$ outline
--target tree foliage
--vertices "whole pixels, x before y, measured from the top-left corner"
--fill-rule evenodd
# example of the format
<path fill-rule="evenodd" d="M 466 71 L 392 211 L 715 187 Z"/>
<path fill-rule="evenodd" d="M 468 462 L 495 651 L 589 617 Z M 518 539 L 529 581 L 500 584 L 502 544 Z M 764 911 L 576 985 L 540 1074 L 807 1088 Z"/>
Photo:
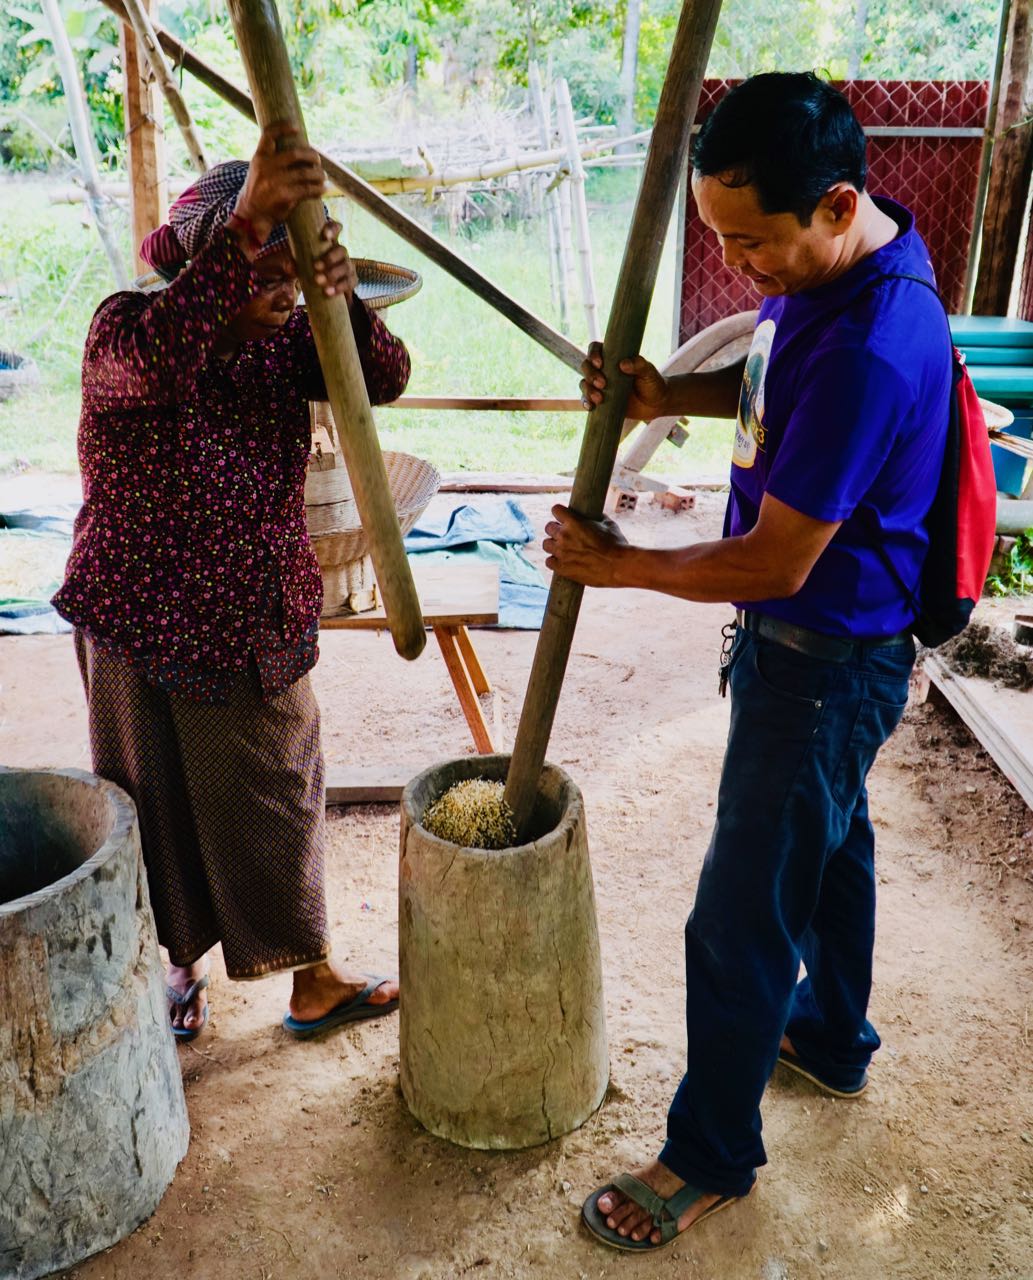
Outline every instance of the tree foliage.
<path fill-rule="evenodd" d="M 292 65 L 307 102 L 330 105 L 398 86 L 432 82 L 461 103 L 467 90 L 522 94 L 531 58 L 549 75 L 568 79 L 577 114 L 615 120 L 619 101 L 619 72 L 626 0 L 607 6 L 587 0 L 277 0 Z M 838 78 L 850 72 L 865 78 L 988 78 L 992 64 L 1000 0 L 724 0 L 708 74 L 735 78 L 768 69 L 819 68 Z M 115 21 L 96 0 L 59 0 L 81 69 L 102 152 L 117 155 L 121 130 L 121 82 Z M 47 27 L 34 0 L 18 0 L 0 9 L 0 102 L 34 112 L 61 99 Z M 638 125 L 648 125 L 654 116 L 682 0 L 642 0 L 635 112 Z M 232 30 L 223 0 L 160 0 L 159 20 L 188 43 L 215 55 L 217 64 L 235 72 Z M 11 162 L 11 122 L 8 110 L 6 159 Z M 4 117 L 0 116 L 0 148 L 4 148 Z"/>

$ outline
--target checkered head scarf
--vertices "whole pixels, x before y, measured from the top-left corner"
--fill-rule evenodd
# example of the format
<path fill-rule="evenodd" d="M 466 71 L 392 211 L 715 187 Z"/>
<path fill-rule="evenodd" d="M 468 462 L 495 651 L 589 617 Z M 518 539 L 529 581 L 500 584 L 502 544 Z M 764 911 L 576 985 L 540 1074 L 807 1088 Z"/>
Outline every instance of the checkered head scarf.
<path fill-rule="evenodd" d="M 141 246 L 141 255 L 156 271 L 167 279 L 172 279 L 185 264 L 205 247 L 230 218 L 245 182 L 249 166 L 244 160 L 230 160 L 214 167 L 183 192 L 170 208 L 168 224 L 147 236 Z M 283 248 L 289 242 L 285 224 L 277 224 L 257 255 L 262 258 Z M 330 215 L 324 204 L 324 211 L 328 220 Z"/>

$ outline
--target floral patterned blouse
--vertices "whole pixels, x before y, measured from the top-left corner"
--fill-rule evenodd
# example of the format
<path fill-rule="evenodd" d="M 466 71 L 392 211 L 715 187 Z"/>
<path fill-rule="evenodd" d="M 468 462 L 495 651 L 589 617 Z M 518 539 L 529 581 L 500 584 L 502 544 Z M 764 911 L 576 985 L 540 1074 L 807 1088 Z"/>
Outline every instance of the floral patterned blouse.
<path fill-rule="evenodd" d="M 256 663 L 265 696 L 284 688 L 313 666 L 318 656 L 316 635 L 322 602 L 321 578 L 305 525 L 304 488 L 310 444 L 309 399 L 325 399 L 326 392 L 306 313 L 300 309 L 269 340 L 244 342 L 228 361 L 215 356 L 214 347 L 232 317 L 260 291 L 259 279 L 229 233 L 222 232 L 196 256 L 191 265 L 159 294 L 119 293 L 104 301 L 94 316 L 84 353 L 79 448 L 84 493 L 64 582 L 53 601 L 59 612 L 97 643 L 114 650 L 156 686 L 204 701 L 223 701 L 235 676 Z M 401 395 L 409 377 L 409 354 L 375 314 L 356 301 L 351 315 L 370 400 L 380 404 Z"/>

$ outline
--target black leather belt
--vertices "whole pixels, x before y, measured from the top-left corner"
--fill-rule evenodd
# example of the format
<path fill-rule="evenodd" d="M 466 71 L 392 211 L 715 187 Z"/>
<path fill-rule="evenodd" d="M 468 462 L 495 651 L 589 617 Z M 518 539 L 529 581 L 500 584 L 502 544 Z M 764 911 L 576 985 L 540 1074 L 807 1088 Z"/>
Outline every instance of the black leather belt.
<path fill-rule="evenodd" d="M 870 638 L 860 637 L 844 638 L 829 636 L 804 627 L 751 611 L 736 610 L 736 620 L 740 627 L 786 647 L 821 660 L 842 663 L 854 656 L 858 647 L 878 648 L 906 643 L 912 635 L 908 630 L 891 636 Z"/>

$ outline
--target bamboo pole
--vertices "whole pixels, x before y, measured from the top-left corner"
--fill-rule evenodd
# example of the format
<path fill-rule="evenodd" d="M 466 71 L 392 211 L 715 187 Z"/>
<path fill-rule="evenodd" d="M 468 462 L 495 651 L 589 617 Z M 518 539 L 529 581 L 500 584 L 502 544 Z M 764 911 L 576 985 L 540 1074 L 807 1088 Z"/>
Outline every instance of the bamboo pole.
<path fill-rule="evenodd" d="M 40 0 L 42 12 L 49 26 L 63 88 L 76 155 L 84 183 L 89 194 L 88 202 L 91 215 L 112 269 L 117 288 L 122 291 L 129 287 L 129 279 L 122 257 L 107 221 L 104 200 L 100 192 L 100 183 L 94 141 L 78 69 L 58 5 L 57 0 Z"/>
<path fill-rule="evenodd" d="M 567 161 L 568 152 L 564 149 L 554 149 L 549 151 L 529 153 L 473 168 L 391 178 L 357 178 L 383 194 L 405 194 L 489 181 L 515 173 L 530 172 L 543 168 L 550 168 Z M 585 144 L 581 149 L 586 164 L 599 163 L 594 158 L 598 152 L 612 149 L 614 142 L 608 140 Z M 59 189 L 50 195 L 49 203 L 75 203 L 81 201 L 82 196 L 75 197 L 74 188 Z M 125 183 L 102 184 L 101 190 L 106 195 L 127 195 L 129 189 Z M 189 180 L 178 180 L 169 187 L 179 192 L 192 184 Z M 331 181 L 331 188 L 336 194 L 349 195 L 347 188 Z M 625 157 L 605 156 L 606 161 L 631 159 L 640 164 L 644 157 Z"/>
<path fill-rule="evenodd" d="M 554 303 L 559 313 L 561 327 L 566 333 L 569 324 L 568 311 L 569 302 L 566 286 L 567 281 L 564 246 L 560 236 L 560 215 L 558 192 L 551 185 L 545 195 L 545 201 L 549 248 L 550 277 Z M 542 149 L 548 148 L 551 140 L 551 124 L 549 108 L 543 90 L 541 75 L 537 62 L 532 60 L 529 65 L 529 89 L 538 132 L 539 144 Z"/>
<path fill-rule="evenodd" d="M 570 185 L 580 272 L 581 294 L 586 317 L 589 341 L 597 341 L 601 335 L 599 324 L 585 186 L 585 173 L 582 161 L 582 153 L 577 140 L 575 120 L 569 88 L 565 79 L 559 78 L 555 87 L 559 132 L 565 147 L 570 174 Z"/>
<path fill-rule="evenodd" d="M 600 519 L 615 462 L 632 380 L 620 372 L 618 361 L 640 349 L 666 231 L 681 175 L 686 167 L 689 139 L 720 7 L 720 0 L 684 0 L 605 336 L 603 372 L 609 387 L 604 401 L 589 412 L 570 500 L 570 509 L 590 519 Z M 514 812 L 519 838 L 528 829 L 583 594 L 583 586 L 554 574 L 522 710 L 505 790 L 505 799 Z"/>
<path fill-rule="evenodd" d="M 187 105 L 162 52 L 149 14 L 140 0 L 122 0 L 128 15 L 139 46 L 142 51 L 180 129 L 192 164 L 199 173 L 204 174 L 209 168 Z"/>
<path fill-rule="evenodd" d="M 568 339 L 520 304 L 354 173 L 321 153 L 321 160 L 328 177 L 350 198 L 496 310 L 568 367 L 578 371 L 586 355 Z M 255 109 L 250 97 L 197 57 L 167 31 L 156 27 L 157 37 L 162 47 L 174 60 L 245 116 L 255 120 Z M 107 8 L 124 20 L 128 20 L 121 0 L 101 0 Z"/>
<path fill-rule="evenodd" d="M 558 180 L 556 189 L 559 226 L 560 260 L 565 282 L 564 288 L 568 299 L 572 296 L 576 285 L 576 273 L 573 258 L 572 201 L 568 172 L 564 170 Z"/>
<path fill-rule="evenodd" d="M 287 218 L 289 238 L 306 298 L 311 327 L 361 521 L 369 537 L 369 549 L 396 650 L 406 659 L 418 656 L 427 641 L 422 610 L 411 575 L 364 382 L 346 299 L 339 294 L 329 298 L 314 282 L 314 263 L 325 247 L 320 235 L 325 222 L 321 199 L 303 200 Z M 274 0 L 226 0 L 262 127 L 284 120 L 299 130 L 288 146 L 307 146 L 304 123 L 279 23 Z"/>

